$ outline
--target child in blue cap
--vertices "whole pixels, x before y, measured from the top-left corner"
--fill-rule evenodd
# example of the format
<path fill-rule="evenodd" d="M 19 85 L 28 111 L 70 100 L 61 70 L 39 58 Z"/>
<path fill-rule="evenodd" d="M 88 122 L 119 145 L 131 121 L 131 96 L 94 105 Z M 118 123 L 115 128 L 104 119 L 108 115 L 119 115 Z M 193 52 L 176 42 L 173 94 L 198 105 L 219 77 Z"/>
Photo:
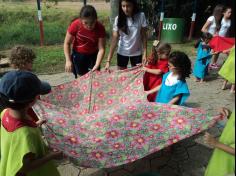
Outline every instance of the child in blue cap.
<path fill-rule="evenodd" d="M 43 122 L 43 120 L 35 122 L 32 119 L 28 114 L 28 109 L 32 107 L 37 100 L 37 96 L 49 93 L 51 89 L 50 85 L 48 83 L 40 81 L 37 76 L 30 72 L 26 71 L 12 71 L 3 76 L 0 82 L 0 104 L 7 109 L 2 110 L 1 116 L 0 137 L 0 176 L 26 176 L 58 176 L 60 175 L 52 160 L 62 156 L 61 152 L 54 152 L 48 153 L 46 146 L 42 139 L 39 127 Z"/>

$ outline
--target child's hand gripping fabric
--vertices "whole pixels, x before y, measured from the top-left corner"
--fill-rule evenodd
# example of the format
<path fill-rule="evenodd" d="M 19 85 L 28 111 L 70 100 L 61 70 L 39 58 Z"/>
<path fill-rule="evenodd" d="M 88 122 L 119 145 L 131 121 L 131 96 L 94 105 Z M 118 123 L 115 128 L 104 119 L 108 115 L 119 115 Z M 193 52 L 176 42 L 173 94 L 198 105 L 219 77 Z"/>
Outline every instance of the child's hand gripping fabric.
<path fill-rule="evenodd" d="M 225 176 L 235 172 L 235 113 L 233 112 L 230 116 L 230 117 L 218 141 L 217 139 L 216 139 L 209 134 L 207 133 L 205 136 L 205 142 L 214 148 L 214 151 L 212 156 L 209 162 L 206 170 L 204 176 L 216 176 L 214 175 L 221 176 Z M 225 108 L 221 108 L 220 113 L 223 117 L 229 117 L 230 112 L 229 110 Z"/>
<path fill-rule="evenodd" d="M 208 133 L 206 133 L 204 137 L 204 139 L 205 143 L 209 145 L 214 148 L 216 148 L 216 147 L 218 144 L 219 143 L 218 140 L 216 140 L 213 136 Z"/>
<path fill-rule="evenodd" d="M 36 124 L 39 128 L 40 127 L 48 121 L 45 119 L 41 119 L 37 121 Z"/>
<path fill-rule="evenodd" d="M 231 147 L 220 142 L 210 134 L 208 133 L 206 133 L 204 137 L 204 139 L 205 143 L 210 145 L 211 147 L 216 148 L 217 148 L 226 152 L 230 154 L 235 155 L 235 149 Z M 226 108 L 221 108 L 219 111 L 221 116 L 223 117 L 221 118 L 228 118 L 231 113 L 229 112 L 231 111 Z"/>

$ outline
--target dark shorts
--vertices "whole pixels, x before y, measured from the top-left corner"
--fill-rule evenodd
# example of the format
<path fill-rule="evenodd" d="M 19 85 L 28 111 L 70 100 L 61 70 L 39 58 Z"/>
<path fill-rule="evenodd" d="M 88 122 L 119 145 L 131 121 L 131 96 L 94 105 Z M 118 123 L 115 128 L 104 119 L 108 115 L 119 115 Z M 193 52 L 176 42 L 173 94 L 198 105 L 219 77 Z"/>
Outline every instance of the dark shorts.
<path fill-rule="evenodd" d="M 127 68 L 129 61 L 130 60 L 132 68 L 133 66 L 134 68 L 137 64 L 141 64 L 142 62 L 142 55 L 138 56 L 133 56 L 131 57 L 127 56 L 123 56 L 119 54 L 117 54 L 117 65 L 120 67 Z"/>
<path fill-rule="evenodd" d="M 71 58 L 72 58 L 73 68 L 73 72 L 75 76 L 76 79 L 79 76 L 77 75 L 81 76 L 85 75 L 87 73 L 95 66 L 97 57 L 97 53 L 93 54 L 82 54 L 75 51 L 73 51 Z"/>

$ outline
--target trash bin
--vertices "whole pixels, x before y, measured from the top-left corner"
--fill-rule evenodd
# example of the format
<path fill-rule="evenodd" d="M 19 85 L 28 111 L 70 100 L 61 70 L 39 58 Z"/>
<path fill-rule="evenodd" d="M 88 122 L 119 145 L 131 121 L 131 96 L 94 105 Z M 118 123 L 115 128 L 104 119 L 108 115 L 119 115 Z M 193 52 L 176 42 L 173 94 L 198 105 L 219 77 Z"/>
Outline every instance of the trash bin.
<path fill-rule="evenodd" d="M 163 25 L 161 33 L 161 41 L 169 43 L 181 43 L 183 42 L 184 28 L 184 19 L 182 18 L 164 18 L 163 23 Z"/>

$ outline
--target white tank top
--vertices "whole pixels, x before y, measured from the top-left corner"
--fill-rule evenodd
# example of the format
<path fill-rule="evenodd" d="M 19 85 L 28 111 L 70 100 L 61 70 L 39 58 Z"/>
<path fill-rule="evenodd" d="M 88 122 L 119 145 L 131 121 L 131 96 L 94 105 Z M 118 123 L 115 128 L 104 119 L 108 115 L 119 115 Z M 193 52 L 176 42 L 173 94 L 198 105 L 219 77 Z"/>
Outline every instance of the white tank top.
<path fill-rule="evenodd" d="M 231 25 L 231 20 L 229 19 L 230 20 L 226 20 L 223 18 L 221 22 L 221 27 L 219 32 L 219 36 L 226 37 L 228 31 Z"/>
<path fill-rule="evenodd" d="M 214 16 L 210 16 L 207 21 L 210 21 L 211 23 L 208 29 L 208 32 L 213 35 L 215 35 L 216 31 L 216 24 L 215 17 Z"/>

